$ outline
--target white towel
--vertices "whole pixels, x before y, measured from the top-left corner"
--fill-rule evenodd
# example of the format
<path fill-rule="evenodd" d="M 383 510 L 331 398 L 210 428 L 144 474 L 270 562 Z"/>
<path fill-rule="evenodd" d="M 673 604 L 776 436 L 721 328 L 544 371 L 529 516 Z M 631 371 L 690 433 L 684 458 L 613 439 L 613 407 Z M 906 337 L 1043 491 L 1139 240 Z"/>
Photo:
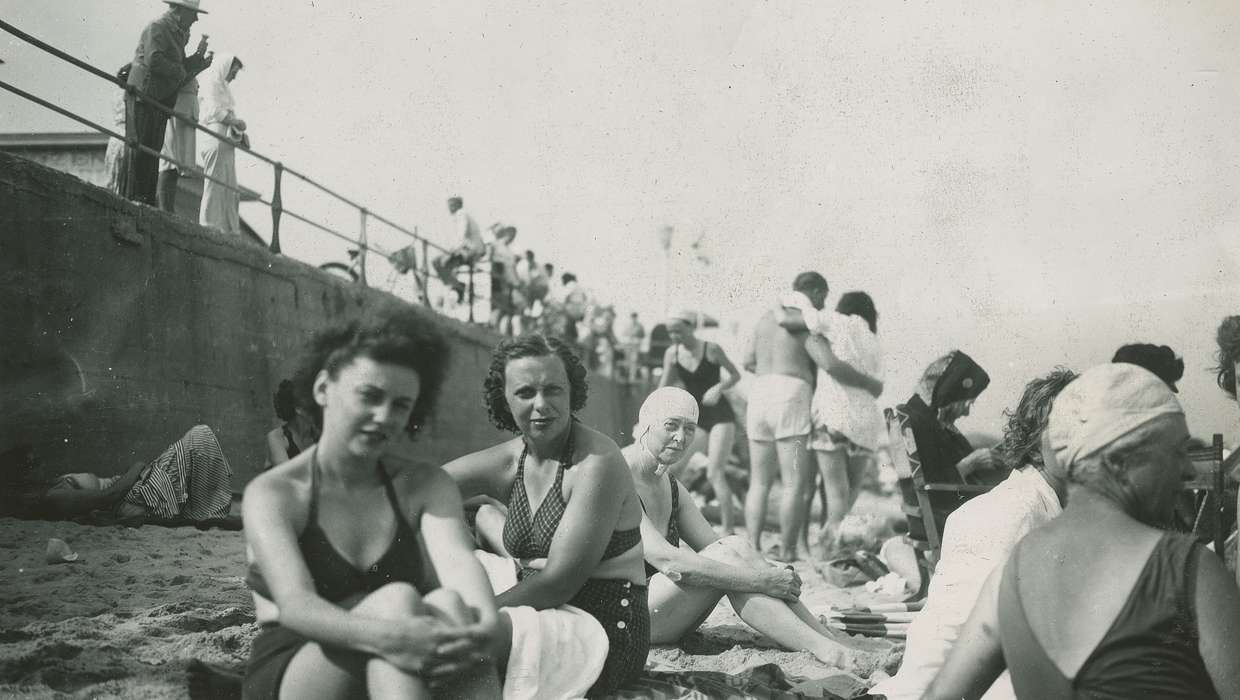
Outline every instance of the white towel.
<path fill-rule="evenodd" d="M 511 621 L 513 633 L 502 694 L 505 700 L 563 699 L 583 697 L 600 675 L 609 650 L 609 642 L 602 626 L 593 616 L 571 605 L 564 605 L 554 609 L 538 610 L 528 606 L 502 608 Z M 495 591 L 504 591 L 516 584 L 516 567 L 512 559 L 477 550 L 475 556 L 485 569 Z"/>
<path fill-rule="evenodd" d="M 512 621 L 513 637 L 503 689 L 504 700 L 563 699 L 583 697 L 597 679 L 605 663 L 609 648 L 609 643 L 602 625 L 591 615 L 573 606 L 565 605 L 557 608 L 539 611 L 527 606 L 503 608 Z"/>

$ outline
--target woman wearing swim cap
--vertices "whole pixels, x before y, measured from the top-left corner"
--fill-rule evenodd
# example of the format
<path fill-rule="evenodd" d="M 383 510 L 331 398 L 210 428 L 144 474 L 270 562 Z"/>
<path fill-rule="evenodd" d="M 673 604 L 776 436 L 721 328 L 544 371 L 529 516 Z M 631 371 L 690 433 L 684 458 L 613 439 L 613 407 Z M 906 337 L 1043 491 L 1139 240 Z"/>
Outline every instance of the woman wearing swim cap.
<path fill-rule="evenodd" d="M 671 386 L 654 390 L 641 407 L 635 442 L 622 450 L 643 507 L 641 530 L 648 579 L 652 643 L 673 643 L 699 626 L 725 594 L 735 610 L 746 623 L 787 649 L 809 651 L 826 664 L 841 665 L 850 660 L 852 650 L 831 638 L 829 630 L 798 600 L 802 582 L 791 567 L 775 566 L 761 557 L 739 536 L 720 537 L 701 513 L 686 488 L 666 471 L 682 457 L 697 431 L 698 403 L 688 392 Z M 679 547 L 682 539 L 693 551 Z"/>

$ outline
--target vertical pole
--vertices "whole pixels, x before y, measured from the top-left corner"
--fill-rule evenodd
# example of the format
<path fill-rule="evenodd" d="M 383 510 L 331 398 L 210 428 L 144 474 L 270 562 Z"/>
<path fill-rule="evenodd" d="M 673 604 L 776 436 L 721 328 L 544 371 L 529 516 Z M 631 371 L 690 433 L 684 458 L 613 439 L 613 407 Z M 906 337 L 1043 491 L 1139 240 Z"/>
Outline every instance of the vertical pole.
<path fill-rule="evenodd" d="M 474 296 L 475 292 L 474 285 L 474 275 L 475 263 L 472 262 L 468 263 L 469 267 L 468 298 L 469 309 L 468 314 L 468 320 L 471 324 L 475 322 L 474 313 L 474 304 L 475 300 Z"/>
<path fill-rule="evenodd" d="M 359 210 L 360 217 L 359 240 L 360 246 L 358 254 L 358 264 L 359 282 L 363 285 L 367 285 L 366 263 L 368 251 L 367 226 L 368 212 L 364 207 Z"/>
<path fill-rule="evenodd" d="M 421 243 L 421 291 L 422 298 L 424 304 L 429 307 L 431 302 L 429 296 L 429 278 L 430 274 L 429 259 L 429 245 L 427 239 L 419 239 Z M 415 228 L 415 234 L 418 229 Z"/>
<path fill-rule="evenodd" d="M 273 167 L 274 175 L 273 193 L 271 203 L 272 229 L 271 242 L 269 248 L 272 253 L 281 254 L 281 248 L 279 232 L 280 220 L 282 212 L 282 197 L 281 190 L 282 174 L 284 166 L 278 161 Z"/>
<path fill-rule="evenodd" d="M 1221 434 L 1214 434 L 1212 444 L 1213 452 L 1218 461 L 1218 466 L 1214 475 L 1214 488 L 1216 497 L 1215 530 L 1215 551 L 1220 557 L 1225 559 L 1225 545 L 1230 527 L 1226 526 L 1227 493 L 1225 487 L 1225 481 L 1222 470 L 1223 439 Z"/>

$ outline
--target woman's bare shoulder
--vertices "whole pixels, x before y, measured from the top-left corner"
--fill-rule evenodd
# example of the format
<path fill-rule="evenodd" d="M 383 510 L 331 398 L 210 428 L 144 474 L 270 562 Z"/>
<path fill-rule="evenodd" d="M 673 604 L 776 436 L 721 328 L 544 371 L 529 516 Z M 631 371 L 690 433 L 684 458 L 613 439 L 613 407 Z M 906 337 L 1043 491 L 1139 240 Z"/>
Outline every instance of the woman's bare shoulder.
<path fill-rule="evenodd" d="M 574 428 L 575 432 L 575 446 L 574 450 L 579 458 L 590 456 L 614 456 L 623 459 L 621 455 L 621 449 L 614 440 L 602 432 L 583 423 L 576 423 Z"/>
<path fill-rule="evenodd" d="M 522 442 L 519 436 L 504 441 L 492 446 L 463 455 L 443 464 L 443 470 L 450 474 L 458 470 L 468 470 L 479 467 L 491 467 L 514 460 L 521 453 Z"/>
<path fill-rule="evenodd" d="M 244 489 L 243 499 L 258 499 L 280 503 L 291 501 L 295 502 L 308 499 L 311 477 L 310 452 L 303 452 L 290 460 L 265 471 L 252 479 Z"/>

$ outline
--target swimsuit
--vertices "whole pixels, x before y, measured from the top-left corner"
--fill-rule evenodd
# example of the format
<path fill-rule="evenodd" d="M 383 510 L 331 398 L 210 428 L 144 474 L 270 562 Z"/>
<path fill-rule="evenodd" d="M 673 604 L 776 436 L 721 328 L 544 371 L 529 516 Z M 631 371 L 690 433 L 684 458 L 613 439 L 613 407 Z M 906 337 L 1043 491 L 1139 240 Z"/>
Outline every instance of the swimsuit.
<path fill-rule="evenodd" d="M 635 681 L 644 667 L 650 643 L 650 623 L 646 588 L 625 580 L 590 578 L 567 603 L 586 611 L 600 622 L 609 640 L 609 650 L 603 669 L 588 694 L 592 696 L 606 694 Z M 523 449 L 508 500 L 509 514 L 503 532 L 504 546 L 515 559 L 547 558 L 551 543 L 567 505 L 562 494 L 563 473 L 571 467 L 572 442 L 571 431 L 552 486 L 536 511 L 531 511 L 524 484 L 524 464 L 529 447 Z M 640 527 L 613 531 L 603 555 L 603 561 L 612 558 L 640 544 Z M 518 580 L 539 574 L 537 569 L 519 567 Z"/>
<path fill-rule="evenodd" d="M 1000 634 L 1004 658 L 1008 659 L 1013 687 L 1018 697 L 1060 698 L 1068 700 L 1116 700 L 1128 698 L 1191 699 L 1209 700 L 1219 698 L 1199 652 L 1195 605 L 1197 559 L 1203 548 L 1189 535 L 1166 532 L 1155 546 L 1118 616 L 1072 679 L 1065 677 L 1036 638 L 1020 595 L 1020 546 L 1012 554 L 1002 576 L 999 594 Z"/>
<path fill-rule="evenodd" d="M 354 595 L 371 593 L 391 582 L 410 583 L 423 595 L 441 586 L 423 549 L 418 530 L 404 518 L 389 476 L 380 464 L 379 470 L 396 522 L 396 530 L 391 545 L 379 560 L 364 570 L 359 569 L 339 553 L 317 521 L 318 479 L 317 450 L 311 460 L 311 494 L 306 527 L 298 539 L 299 548 L 319 596 L 332 603 L 339 603 Z M 277 699 L 284 672 L 293 657 L 309 639 L 277 623 L 264 623 L 253 643 L 244 681 L 243 696 L 245 700 Z M 265 598 L 272 599 L 257 563 L 251 563 L 246 579 L 251 590 Z"/>
<path fill-rule="evenodd" d="M 698 426 L 708 432 L 714 425 L 735 422 L 735 416 L 726 396 L 721 395 L 718 402 L 712 406 L 702 405 L 702 398 L 709 389 L 719 383 L 721 378 L 721 366 L 708 358 L 709 343 L 704 342 L 702 357 L 695 370 L 690 371 L 679 362 L 679 345 L 677 345 L 675 366 L 686 391 L 691 394 L 698 403 L 700 408 Z"/>
<path fill-rule="evenodd" d="M 665 535 L 666 540 L 674 547 L 679 547 L 681 540 L 679 530 L 678 516 L 679 512 L 679 483 L 669 472 L 668 477 L 671 493 L 671 509 Z M 645 566 L 647 582 L 659 571 L 647 562 Z M 643 501 L 643 510 L 645 510 L 645 505 Z"/>
<path fill-rule="evenodd" d="M 301 453 L 301 450 L 295 442 L 291 431 L 287 424 L 281 427 L 286 441 L 286 450 L 288 458 L 291 459 Z"/>

